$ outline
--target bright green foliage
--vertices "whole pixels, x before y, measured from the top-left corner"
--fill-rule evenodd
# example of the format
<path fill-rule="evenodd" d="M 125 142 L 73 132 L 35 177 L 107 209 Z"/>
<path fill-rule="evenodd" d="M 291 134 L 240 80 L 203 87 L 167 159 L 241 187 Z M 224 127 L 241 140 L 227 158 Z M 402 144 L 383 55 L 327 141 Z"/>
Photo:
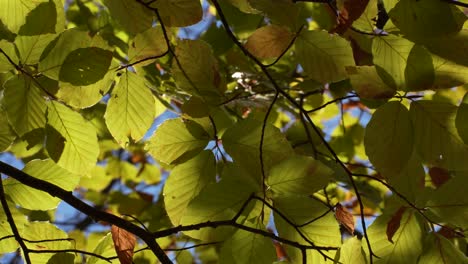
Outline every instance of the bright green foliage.
<path fill-rule="evenodd" d="M 364 144 L 366 148 L 366 153 L 372 163 L 380 171 L 386 175 L 386 173 L 399 173 L 407 164 L 413 150 L 413 139 L 412 126 L 408 110 L 406 107 L 395 101 L 391 101 L 378 108 L 367 126 L 364 140 Z"/>
<path fill-rule="evenodd" d="M 63 105 L 57 102 L 49 102 L 47 109 L 47 122 L 46 131 L 47 137 L 46 148 L 51 158 L 60 166 L 74 173 L 83 175 L 91 168 L 93 167 L 96 162 L 99 151 L 99 147 L 97 144 L 97 138 L 95 130 L 93 126 L 85 120 L 82 116 Z"/>
<path fill-rule="evenodd" d="M 155 117 L 155 101 L 150 90 L 146 85 L 145 80 L 139 76 L 131 72 L 127 72 L 122 75 L 119 82 L 113 90 L 106 109 L 105 120 L 110 132 L 120 145 L 125 146 L 131 140 L 137 141 L 141 139 L 152 124 Z"/>
<path fill-rule="evenodd" d="M 304 31 L 298 38 L 295 45 L 299 63 L 304 67 L 304 70 L 308 77 L 324 83 L 329 82 L 336 82 L 346 79 L 347 75 L 345 69 L 346 66 L 352 66 L 355 64 L 353 58 L 352 51 L 349 43 L 344 39 L 338 36 L 332 36 L 324 31 Z"/>
<path fill-rule="evenodd" d="M 96 263 L 220 263 L 224 264 L 315 263 L 367 264 L 372 263 L 467 263 L 468 203 L 466 192 L 468 177 L 468 36 L 466 4 L 462 1 L 424 0 L 315 1 L 293 0 L 0 0 L 0 185 L 0 203 L 0 263 L 18 261 L 49 264 Z M 112 226 L 115 235 L 107 233 Z"/>
<path fill-rule="evenodd" d="M 209 139 L 209 136 L 205 130 L 197 123 L 192 120 L 174 119 L 168 120 L 161 125 L 151 139 L 148 147 L 150 152 L 155 159 L 167 164 L 177 163 L 179 159 L 188 159 L 194 156 L 204 149 L 208 143 Z"/>
<path fill-rule="evenodd" d="M 5 191 L 15 203 L 26 209 L 33 210 L 49 210 L 57 207 L 60 200 L 44 192 L 28 187 L 13 179 L 9 179 L 5 181 Z M 50 182 L 69 191 L 73 190 L 78 183 L 79 177 L 56 165 L 51 159 L 47 160 L 35 160 L 28 163 L 23 170 L 36 178 Z"/>
<path fill-rule="evenodd" d="M 315 160 L 310 157 L 300 156 L 296 156 L 287 159 L 271 169 L 268 181 L 269 188 L 277 195 L 286 194 L 298 194 L 303 195 L 312 194 L 326 186 L 333 172 L 319 161 Z"/>

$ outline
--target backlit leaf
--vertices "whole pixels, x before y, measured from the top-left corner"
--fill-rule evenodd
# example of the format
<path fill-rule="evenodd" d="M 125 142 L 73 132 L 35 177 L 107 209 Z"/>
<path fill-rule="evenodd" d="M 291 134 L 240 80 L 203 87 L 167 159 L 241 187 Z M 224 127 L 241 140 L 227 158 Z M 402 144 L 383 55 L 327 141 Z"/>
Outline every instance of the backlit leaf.
<path fill-rule="evenodd" d="M 0 112 L 0 151 L 3 151 L 7 149 L 13 142 L 16 136 L 14 132 L 8 123 L 7 115 L 3 108 Z"/>
<path fill-rule="evenodd" d="M 403 215 L 406 209 L 406 207 L 400 207 L 394 215 L 392 216 L 387 224 L 386 235 L 387 233 L 387 238 L 389 242 L 394 243 L 393 238 L 393 237 L 399 228 L 400 226 Z"/>
<path fill-rule="evenodd" d="M 319 161 L 312 159 L 314 158 L 303 156 L 294 156 L 287 159 L 275 166 L 271 168 L 269 176 L 267 180 L 268 185 L 276 195 L 294 194 L 310 195 L 319 190 L 325 187 L 330 180 L 330 177 L 333 173 L 333 171 Z"/>
<path fill-rule="evenodd" d="M 37 64 L 39 61 L 43 51 L 51 41 L 55 39 L 56 35 L 54 34 L 42 34 L 44 35 L 26 36 L 19 36 L 15 39 L 15 43 L 19 53 L 21 62 L 24 64 Z"/>
<path fill-rule="evenodd" d="M 336 35 L 331 35 L 324 31 L 304 31 L 297 37 L 295 44 L 297 55 L 297 59 L 304 69 L 307 76 L 317 81 L 324 83 L 341 81 L 347 78 L 347 74 L 345 70 L 345 66 L 353 66 L 355 65 L 351 47 L 349 42 L 342 38 Z"/>
<path fill-rule="evenodd" d="M 117 0 L 105 0 L 104 3 L 108 8 L 110 13 L 118 22 L 124 29 L 127 32 L 131 35 L 135 35 L 144 31 L 152 26 L 153 18 L 154 14 L 152 14 L 152 11 L 148 9 L 143 5 L 137 1 Z"/>
<path fill-rule="evenodd" d="M 141 140 L 154 121 L 155 115 L 155 102 L 149 87 L 147 87 L 145 79 L 132 72 L 127 72 L 122 75 L 118 84 L 114 87 L 106 109 L 105 118 L 107 126 L 112 135 L 121 146 L 124 146 L 131 141 L 137 141 Z"/>
<path fill-rule="evenodd" d="M 268 25 L 258 29 L 248 38 L 246 43 L 245 48 L 256 57 L 262 59 L 279 57 L 283 53 L 285 52 L 294 36 L 289 30 L 283 27 L 278 26 L 274 25 Z"/>
<path fill-rule="evenodd" d="M 364 139 L 364 144 L 367 156 L 374 166 L 383 173 L 399 173 L 407 164 L 413 150 L 413 134 L 411 121 L 409 113 L 406 107 L 395 101 L 391 101 L 379 107 L 372 117 L 366 128 Z"/>
<path fill-rule="evenodd" d="M 233 159 L 236 162 L 250 171 L 255 172 L 254 175 L 258 175 L 256 180 L 261 184 L 260 159 L 260 153 L 259 151 L 260 141 L 262 134 L 262 122 L 254 119 L 248 119 L 240 121 L 231 127 L 227 129 L 222 138 L 223 145 L 226 151 Z M 292 148 L 282 133 L 275 127 L 269 124 L 266 124 L 263 139 L 263 160 L 265 171 L 266 172 L 274 165 L 292 155 Z"/>
<path fill-rule="evenodd" d="M 410 115 L 414 131 L 414 140 L 416 149 L 424 161 L 441 166 L 443 166 L 450 170 L 462 170 L 467 167 L 467 163 L 463 161 L 468 154 L 468 146 L 465 145 L 459 135 L 455 126 L 455 118 L 457 107 L 451 104 L 443 102 L 429 101 L 417 101 L 412 103 L 410 109 Z"/>
<path fill-rule="evenodd" d="M 457 130 L 460 136 L 464 143 L 468 145 L 468 122 L 466 122 L 468 119 L 468 93 L 466 93 L 458 108 L 456 116 L 455 123 Z"/>
<path fill-rule="evenodd" d="M 96 82 L 104 77 L 110 65 L 112 57 L 112 51 L 103 38 L 98 35 L 91 37 L 87 32 L 76 29 L 69 29 L 60 34 L 58 38 L 53 43 L 49 50 L 42 56 L 44 57 L 39 64 L 39 71 L 48 77 L 55 80 L 59 80 L 70 83 L 74 85 L 88 85 Z"/>
<path fill-rule="evenodd" d="M 10 123 L 15 131 L 21 136 L 37 128 L 43 128 L 46 122 L 45 113 L 47 107 L 44 98 L 42 98 L 40 89 L 34 81 L 24 75 L 22 76 L 16 76 L 11 78 L 4 84 L 5 88 L 4 94 L 5 98 L 4 102 Z"/>
<path fill-rule="evenodd" d="M 2 7 L 0 10 L 0 19 L 6 27 L 12 32 L 17 33 L 19 29 L 26 21 L 28 13 L 42 3 L 47 2 L 46 0 L 25 1 L 11 0 L 2 0 L 0 3 Z"/>
<path fill-rule="evenodd" d="M 215 182 L 216 170 L 216 166 L 214 157 L 211 151 L 205 150 L 186 162 L 178 165 L 172 170 L 166 183 L 164 189 L 164 199 L 165 207 L 169 217 L 174 225 L 178 225 L 189 203 L 210 183 Z"/>
<path fill-rule="evenodd" d="M 4 40 L 0 40 L 0 49 L 1 49 L 6 53 L 4 54 L 0 53 L 0 73 L 8 72 L 9 71 L 15 69 L 15 66 L 8 60 L 7 55 L 16 65 L 18 62 L 18 58 L 16 54 L 14 45 L 11 43 Z M 6 54 L 7 56 L 4 55 Z"/>
<path fill-rule="evenodd" d="M 351 83 L 354 89 L 358 94 L 361 98 L 376 99 L 390 98 L 395 93 L 395 89 L 386 84 L 379 75 L 376 66 L 357 66 L 355 67 L 347 67 L 346 70 L 349 75 Z"/>
<path fill-rule="evenodd" d="M 407 89 L 405 86 L 405 70 L 409 54 L 414 44 L 404 38 L 392 35 L 380 36 L 373 39 L 372 47 L 373 61 L 375 65 L 380 67 L 383 71 L 378 72 L 380 76 L 388 86 L 393 87 L 399 90 L 403 90 Z"/>
<path fill-rule="evenodd" d="M 200 1 L 194 0 L 158 0 L 151 4 L 152 7 L 157 8 L 160 13 L 162 20 L 167 26 L 172 27 L 183 27 L 193 25 L 202 20 L 203 10 Z"/>
<path fill-rule="evenodd" d="M 367 264 L 367 260 L 366 255 L 362 248 L 362 242 L 356 237 L 352 237 L 345 241 L 341 248 L 340 249 L 340 256 L 339 261 L 342 263 L 365 264 Z"/>
<path fill-rule="evenodd" d="M 57 207 L 60 199 L 53 197 L 46 192 L 40 191 L 24 185 L 13 179 L 8 179 L 4 181 L 5 189 L 5 193 L 10 196 L 15 203 L 26 209 L 35 210 L 49 210 Z M 49 159 L 47 160 L 34 160 L 26 164 L 26 167 L 22 170 L 36 178 L 52 183 L 66 190 L 71 191 L 75 188 L 79 181 L 79 177 L 54 164 L 54 162 Z"/>
<path fill-rule="evenodd" d="M 393 235 L 393 243 L 389 241 L 386 235 L 387 223 L 392 216 L 385 214 L 378 217 L 372 224 L 367 231 L 373 251 L 380 258 L 375 260 L 375 263 L 401 263 L 412 262 L 416 263 L 418 258 L 422 251 L 422 243 L 424 238 L 423 233 L 424 230 L 421 226 L 413 211 L 407 210 L 403 215 L 400 221 L 400 226 Z M 367 246 L 363 247 L 367 254 Z"/>
<path fill-rule="evenodd" d="M 74 173 L 80 174 L 84 174 L 95 165 L 99 152 L 99 147 L 97 141 L 96 131 L 94 127 L 79 114 L 68 108 L 62 104 L 57 102 L 48 102 L 47 127 L 46 131 L 47 137 L 46 148 L 51 158 L 60 166 Z"/>
<path fill-rule="evenodd" d="M 209 136 L 200 125 L 193 121 L 178 118 L 176 119 L 171 119 L 166 121 L 158 127 L 154 135 L 151 137 L 148 148 L 150 153 L 156 159 L 164 163 L 169 164 L 177 163 L 189 159 L 197 154 L 204 149 L 210 140 Z"/>
<path fill-rule="evenodd" d="M 424 244 L 424 249 L 423 253 L 419 259 L 417 263 L 424 264 L 438 264 L 461 263 L 467 263 L 468 259 L 453 243 L 442 236 L 432 233 L 428 235 Z"/>
<path fill-rule="evenodd" d="M 114 225 L 112 225 L 111 230 L 112 239 L 114 243 L 115 250 L 121 264 L 133 264 L 133 259 L 134 250 L 136 243 L 136 239 L 135 235 L 125 230 Z"/>
<path fill-rule="evenodd" d="M 128 53 L 129 63 L 133 63 L 147 58 L 161 55 L 167 51 L 167 47 L 161 27 L 152 27 L 145 31 L 136 35 L 132 42 L 130 44 Z M 137 64 L 143 66 L 149 64 L 155 60 L 149 60 Z"/>

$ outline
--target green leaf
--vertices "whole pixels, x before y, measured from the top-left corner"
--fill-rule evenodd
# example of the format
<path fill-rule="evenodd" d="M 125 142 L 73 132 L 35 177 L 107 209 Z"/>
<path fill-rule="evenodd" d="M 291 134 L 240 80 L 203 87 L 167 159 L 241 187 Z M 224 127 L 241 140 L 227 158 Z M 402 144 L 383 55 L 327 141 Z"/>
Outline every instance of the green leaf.
<path fill-rule="evenodd" d="M 362 248 L 362 241 L 360 240 L 356 237 L 352 237 L 344 242 L 344 243 L 340 249 L 339 254 L 340 255 L 339 260 L 341 263 L 366 264 L 367 264 L 367 258 L 365 253 L 363 249 Z"/>
<path fill-rule="evenodd" d="M 459 106 L 457 112 L 455 122 L 456 127 L 459 134 L 464 143 L 468 145 L 468 122 L 466 122 L 468 119 L 468 91 L 464 96 L 462 101 Z"/>
<path fill-rule="evenodd" d="M 393 87 L 399 90 L 406 90 L 405 83 L 405 70 L 409 54 L 414 44 L 404 38 L 393 35 L 386 36 L 380 36 L 373 39 L 372 47 L 373 61 L 375 65 L 380 67 L 383 71 L 379 72 L 378 73 L 388 86 Z"/>
<path fill-rule="evenodd" d="M 67 82 L 73 85 L 89 85 L 95 83 L 103 78 L 107 71 L 111 63 L 112 57 L 112 52 L 101 48 L 93 47 L 87 48 L 80 48 L 73 51 L 68 54 L 62 64 L 59 74 L 59 79 L 64 82 Z"/>
<path fill-rule="evenodd" d="M 15 66 L 8 60 L 7 56 L 16 64 L 18 64 L 18 58 L 13 44 L 4 40 L 0 40 L 0 48 L 6 54 L 0 53 L 0 73 L 8 72 L 9 71 L 15 69 Z"/>
<path fill-rule="evenodd" d="M 297 22 L 299 11 L 299 7 L 292 2 L 288 0 L 278 0 L 273 4 L 268 0 L 248 0 L 249 4 L 255 9 L 265 14 L 274 24 L 287 26 L 292 30 L 297 30 Z"/>
<path fill-rule="evenodd" d="M 16 36 L 15 43 L 19 53 L 21 63 L 31 65 L 38 63 L 42 54 L 42 53 L 49 43 L 56 38 L 56 34 L 41 34 L 43 35 L 27 36 Z"/>
<path fill-rule="evenodd" d="M 37 128 L 43 128 L 46 122 L 45 115 L 46 109 L 47 107 L 44 98 L 42 98 L 41 91 L 32 80 L 24 75 L 18 75 L 10 79 L 4 84 L 5 88 L 4 95 L 5 97 L 4 102 L 10 123 L 15 131 L 21 136 Z"/>
<path fill-rule="evenodd" d="M 327 32 L 323 31 L 304 31 L 297 37 L 295 45 L 297 54 L 296 54 L 298 62 L 302 65 L 307 76 L 317 81 L 324 83 L 335 82 L 343 80 L 347 78 L 347 74 L 345 70 L 345 66 L 353 66 L 355 65 L 351 47 L 349 42 L 337 35 L 331 35 Z"/>
<path fill-rule="evenodd" d="M 38 5 L 30 12 L 27 15 L 25 23 L 19 29 L 18 35 L 28 36 L 39 35 L 52 33 L 59 33 L 65 29 L 65 22 L 63 4 L 61 0 L 48 0 L 50 1 L 43 2 Z"/>
<path fill-rule="evenodd" d="M 107 257 L 115 256 L 116 254 L 112 237 L 110 233 L 109 233 L 101 239 L 96 247 L 92 252 L 100 256 Z M 87 264 L 101 264 L 108 263 L 108 262 L 102 259 L 98 258 L 94 256 L 91 256 L 88 261 Z"/>
<path fill-rule="evenodd" d="M 371 243 L 372 249 L 375 255 L 379 256 L 379 259 L 375 259 L 375 263 L 417 263 L 418 256 L 422 253 L 422 243 L 424 238 L 423 234 L 424 230 L 417 219 L 415 213 L 409 210 L 406 210 L 401 219 L 399 228 L 393 236 L 393 243 L 388 240 L 386 233 L 388 221 L 391 219 L 392 215 L 385 214 L 378 217 L 367 230 L 368 236 Z M 367 254 L 367 246 L 363 247 Z"/>
<path fill-rule="evenodd" d="M 405 69 L 405 77 L 407 89 L 409 91 L 415 91 L 424 90 L 432 88 L 434 82 L 435 76 L 435 72 L 432 57 L 430 53 L 422 46 L 418 45 L 414 45 L 407 59 L 407 65 Z"/>
<path fill-rule="evenodd" d="M 468 65 L 460 64 L 433 54 L 432 55 L 432 62 L 434 69 L 435 73 L 433 87 L 434 89 L 443 88 L 451 88 L 462 85 L 468 82 Z"/>
<path fill-rule="evenodd" d="M 129 64 L 134 63 L 150 57 L 160 56 L 168 50 L 161 27 L 152 27 L 145 31 L 136 35 L 132 42 L 130 43 L 128 52 Z M 146 61 L 138 63 L 139 66 L 144 66 L 152 63 L 155 60 L 146 60 Z"/>
<path fill-rule="evenodd" d="M 448 34 L 457 32 L 461 29 L 466 18 L 462 11 L 455 6 L 448 3 L 436 0 L 428 0 L 423 2 L 408 0 L 400 0 L 388 14 L 392 21 L 401 31 L 401 33 L 412 39 L 432 37 L 442 37 Z M 443 23 L 439 20 L 443 16 Z"/>
<path fill-rule="evenodd" d="M 243 179 L 236 177 L 223 177 L 220 182 L 208 185 L 203 190 L 197 197 L 190 202 L 185 212 L 180 221 L 180 225 L 187 225 L 201 223 L 209 221 L 214 221 L 231 220 L 239 211 L 244 203 L 248 200 L 250 195 L 255 191 L 255 187 L 248 184 Z M 215 229 L 209 228 L 204 228 L 196 231 L 183 232 L 190 237 L 204 241 L 218 241 L 224 239 L 233 232 L 233 227 L 219 227 Z M 246 214 L 250 211 L 251 207 L 247 206 L 242 213 Z"/>
<path fill-rule="evenodd" d="M 70 83 L 73 85 L 88 85 L 96 82 L 104 77 L 110 65 L 112 57 L 112 50 L 103 38 L 98 35 L 91 37 L 87 32 L 76 29 L 69 29 L 60 34 L 58 38 L 47 47 L 46 52 L 42 55 L 43 59 L 39 62 L 39 71 L 48 77 L 55 80 L 59 80 Z"/>
<path fill-rule="evenodd" d="M 330 180 L 333 173 L 333 171 L 319 161 L 315 160 L 311 157 L 301 156 L 293 156 L 272 167 L 267 180 L 268 187 L 273 191 L 275 195 L 289 195 L 293 194 L 302 195 L 311 195 L 317 191 L 325 187 Z"/>
<path fill-rule="evenodd" d="M 376 110 L 367 126 L 365 131 L 364 142 L 366 153 L 373 165 L 381 172 L 385 175 L 390 175 L 394 173 L 400 173 L 406 166 L 413 152 L 413 134 L 411 121 L 408 109 L 400 103 L 396 101 L 391 101 L 381 106 Z"/>
<path fill-rule="evenodd" d="M 47 264 L 59 264 L 70 263 L 74 263 L 75 255 L 68 253 L 67 253 L 62 252 L 54 254 L 48 261 Z"/>
<path fill-rule="evenodd" d="M 338 223 L 335 217 L 328 207 L 316 200 L 309 197 L 299 196 L 285 196 L 283 197 L 278 197 L 274 199 L 274 206 L 295 225 L 300 227 L 297 227 L 303 235 L 299 234 L 295 228 L 287 222 L 279 215 L 275 213 L 274 217 L 275 225 L 278 231 L 279 236 L 306 245 L 310 244 L 303 237 L 319 246 L 335 246 L 339 247 L 341 243 L 341 236 Z M 292 263 L 302 263 L 302 258 L 301 251 L 294 247 L 284 245 L 288 255 Z M 323 257 L 315 250 L 310 249 L 306 251 L 307 263 L 325 263 Z M 336 251 L 323 251 L 321 252 L 333 258 Z"/>
<path fill-rule="evenodd" d="M 177 165 L 171 172 L 164 186 L 164 200 L 166 211 L 174 226 L 180 225 L 180 220 L 184 214 L 189 203 L 210 183 L 215 182 L 216 170 L 216 161 L 211 151 L 206 150 L 203 151 L 193 158 L 182 164 Z"/>
<path fill-rule="evenodd" d="M 150 139 L 148 148 L 151 155 L 156 159 L 164 163 L 169 164 L 180 163 L 196 155 L 205 148 L 211 138 L 200 125 L 193 121 L 178 118 L 176 119 L 171 119 L 166 121 L 158 127 L 154 135 Z"/>
<path fill-rule="evenodd" d="M 210 46 L 205 42 L 201 40 L 183 40 L 178 42 L 176 49 L 176 54 L 180 63 L 180 68 L 175 60 L 172 65 L 173 76 L 179 88 L 185 91 L 194 93 L 203 96 L 217 96 L 222 90 L 220 86 L 220 83 L 217 63 Z"/>
<path fill-rule="evenodd" d="M 352 25 L 354 29 L 355 28 L 366 32 L 373 32 L 375 27 L 375 19 L 377 18 L 378 12 L 378 5 L 377 0 L 369 0 L 365 9 L 358 19 L 355 20 Z"/>
<path fill-rule="evenodd" d="M 376 66 L 358 66 L 354 67 L 347 67 L 346 69 L 349 75 L 352 87 L 358 93 L 361 98 L 372 99 L 379 99 L 388 98 L 392 97 L 395 93 L 395 89 L 386 84 L 379 75 Z"/>
<path fill-rule="evenodd" d="M 157 8 L 160 13 L 161 18 L 165 25 L 169 27 L 184 27 L 192 25 L 202 20 L 203 14 L 202 7 L 200 1 L 188 0 L 158 0 L 151 4 L 151 7 Z"/>
<path fill-rule="evenodd" d="M 440 37 L 430 37 L 426 39 L 422 42 L 428 50 L 432 53 L 437 55 L 443 58 L 463 66 L 468 67 L 468 47 L 466 43 L 468 43 L 468 28 L 460 30 L 458 33 L 454 33 L 446 36 Z M 451 43 L 451 45 L 447 45 L 447 43 Z"/>
<path fill-rule="evenodd" d="M 45 87 L 58 98 L 66 103 L 66 104 L 76 108 L 86 108 L 94 105 L 99 102 L 102 98 L 108 91 L 111 87 L 112 83 L 114 82 L 115 72 L 110 69 L 104 76 L 103 78 L 95 83 L 87 85 L 85 84 L 76 86 L 72 84 L 64 82 L 55 82 L 55 85 L 52 84 L 55 81 L 48 79 L 47 81 L 51 83 L 50 87 L 49 85 Z"/>
<path fill-rule="evenodd" d="M 273 241 L 271 239 L 259 234 L 254 233 L 242 230 L 237 230 L 231 238 L 229 242 L 225 242 L 229 247 L 228 249 L 232 255 L 234 263 L 252 264 L 263 263 L 272 263 L 277 259 L 275 249 L 273 245 Z M 260 223 L 254 224 L 247 222 L 244 225 L 251 227 L 256 229 L 265 230 L 265 227 Z"/>
<path fill-rule="evenodd" d="M 8 222 L 7 217 L 3 209 L 0 212 L 0 236 L 2 239 L 0 243 L 0 253 L 7 253 L 16 251 L 19 247 L 18 243 L 15 239 L 12 232 L 10 224 Z M 19 232 L 23 232 L 24 226 L 29 222 L 25 215 L 21 213 L 15 205 L 7 201 L 12 217 L 15 222 L 17 228 Z M 12 236 L 8 239 L 7 236 Z"/>
<path fill-rule="evenodd" d="M 432 193 L 429 200 L 426 205 L 428 209 L 445 222 L 447 222 L 462 229 L 468 228 L 468 200 L 466 196 L 466 187 L 468 176 L 467 172 L 456 172 L 453 178 L 445 183 Z"/>
<path fill-rule="evenodd" d="M 455 126 L 455 118 L 457 107 L 449 103 L 432 101 L 416 101 L 411 103 L 410 111 L 414 132 L 414 140 L 416 148 L 420 156 L 428 163 L 444 167 L 450 170 L 464 170 L 468 168 L 468 164 L 465 161 L 465 157 L 468 156 L 468 146 L 465 145 L 459 135 Z"/>
<path fill-rule="evenodd" d="M 17 204 L 26 209 L 35 210 L 50 210 L 56 208 L 60 201 L 60 199 L 52 196 L 47 193 L 27 186 L 14 179 L 8 179 L 4 181 L 5 189 L 5 193 Z M 23 171 L 34 177 L 56 185 L 66 190 L 71 191 L 75 188 L 79 181 L 79 177 L 75 174 L 73 174 L 58 166 L 51 160 L 47 159 L 48 160 L 34 160 L 26 164 Z"/>
<path fill-rule="evenodd" d="M 20 27 L 26 22 L 27 16 L 32 10 L 42 3 L 47 2 L 46 0 L 31 1 L 23 0 L 1 0 L 0 4 L 2 7 L 0 10 L 0 19 L 9 31 L 14 32 L 12 33 L 17 33 Z"/>
<path fill-rule="evenodd" d="M 142 4 L 137 1 L 117 0 L 104 0 L 103 2 L 109 10 L 110 15 L 123 27 L 126 32 L 133 36 L 146 30 L 150 28 L 152 25 L 154 15 L 153 15 L 152 11 L 147 8 Z"/>
<path fill-rule="evenodd" d="M 404 167 L 400 173 L 388 173 L 383 175 L 387 179 L 389 184 L 395 188 L 401 194 L 410 201 L 417 205 L 419 202 L 424 201 L 424 197 L 422 194 L 424 190 L 424 184 L 425 172 L 420 160 L 419 159 L 417 154 L 414 150 L 412 155 L 409 159 L 407 163 L 405 169 Z"/>
<path fill-rule="evenodd" d="M 424 244 L 424 250 L 417 263 L 424 264 L 436 264 L 463 263 L 467 263 L 468 259 L 453 243 L 444 237 L 437 234 L 432 233 L 428 235 Z"/>
<path fill-rule="evenodd" d="M 131 141 L 137 141 L 141 140 L 154 121 L 155 115 L 155 101 L 149 88 L 147 87 L 145 79 L 132 72 L 125 72 L 121 77 L 119 83 L 113 90 L 106 109 L 105 118 L 107 126 L 112 135 L 121 146 L 125 146 Z"/>
<path fill-rule="evenodd" d="M 238 122 L 231 127 L 227 129 L 222 138 L 223 145 L 226 151 L 233 159 L 236 163 L 250 171 L 259 178 L 255 180 L 262 185 L 262 181 L 260 161 L 260 142 L 262 135 L 262 131 L 263 123 L 253 118 L 244 120 Z M 263 161 L 265 173 L 274 165 L 292 155 L 293 151 L 291 146 L 283 134 L 275 127 L 266 123 L 263 138 Z"/>
<path fill-rule="evenodd" d="M 25 239 L 32 241 L 42 241 L 40 242 L 29 242 L 25 241 L 26 246 L 30 249 L 37 250 L 63 250 L 72 248 L 72 243 L 68 239 L 68 235 L 63 231 L 59 229 L 51 223 L 43 222 L 30 222 L 28 226 L 25 227 L 23 233 L 20 235 Z M 41 264 L 48 264 L 51 257 L 53 257 L 54 253 L 44 253 L 32 254 L 30 253 L 31 262 Z"/>
<path fill-rule="evenodd" d="M 99 146 L 97 140 L 96 132 L 95 128 L 78 113 L 57 102 L 49 102 L 48 108 L 46 134 L 47 134 L 46 148 L 51 158 L 60 166 L 76 174 L 86 174 L 87 171 L 95 166 L 99 152 Z"/>
<path fill-rule="evenodd" d="M 275 25 L 268 25 L 257 29 L 247 40 L 245 47 L 248 51 L 256 57 L 261 59 L 274 58 L 278 57 L 285 52 L 294 36 L 289 30 L 283 27 Z"/>
<path fill-rule="evenodd" d="M 0 151 L 4 151 L 8 148 L 10 147 L 16 137 L 16 136 L 12 128 L 8 125 L 7 112 L 0 108 Z"/>

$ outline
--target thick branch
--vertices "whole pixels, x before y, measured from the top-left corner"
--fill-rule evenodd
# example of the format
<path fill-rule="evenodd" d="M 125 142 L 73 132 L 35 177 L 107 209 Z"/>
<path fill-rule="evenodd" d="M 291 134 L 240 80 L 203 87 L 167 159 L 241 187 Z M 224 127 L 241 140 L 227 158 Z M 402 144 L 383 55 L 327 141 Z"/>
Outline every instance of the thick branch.
<path fill-rule="evenodd" d="M 98 210 L 75 197 L 72 193 L 46 181 L 35 178 L 22 171 L 15 168 L 5 163 L 0 161 L 0 172 L 10 176 L 25 185 L 45 192 L 64 201 L 73 207 L 96 220 L 104 221 L 119 227 L 141 238 L 148 246 L 163 264 L 171 264 L 172 262 L 159 245 L 150 233 L 134 224 L 112 214 Z"/>

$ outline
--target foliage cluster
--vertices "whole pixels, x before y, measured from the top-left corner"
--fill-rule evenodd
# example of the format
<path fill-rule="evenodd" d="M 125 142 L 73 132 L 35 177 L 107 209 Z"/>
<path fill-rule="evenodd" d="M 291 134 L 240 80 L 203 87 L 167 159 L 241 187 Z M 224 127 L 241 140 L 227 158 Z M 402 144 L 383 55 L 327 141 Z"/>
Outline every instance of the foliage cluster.
<path fill-rule="evenodd" d="M 15 163 L 0 162 L 1 181 L 0 188 L 0 253 L 30 263 L 173 263 L 364 263 L 467 263 L 468 197 L 465 193 L 468 180 L 468 49 L 467 4 L 453 0 L 371 0 L 351 1 L 295 0 L 73 0 L 0 0 L 0 148 L 2 160 L 15 159 Z M 70 220 L 59 216 L 65 209 L 56 209 L 62 200 L 78 211 Z"/>

